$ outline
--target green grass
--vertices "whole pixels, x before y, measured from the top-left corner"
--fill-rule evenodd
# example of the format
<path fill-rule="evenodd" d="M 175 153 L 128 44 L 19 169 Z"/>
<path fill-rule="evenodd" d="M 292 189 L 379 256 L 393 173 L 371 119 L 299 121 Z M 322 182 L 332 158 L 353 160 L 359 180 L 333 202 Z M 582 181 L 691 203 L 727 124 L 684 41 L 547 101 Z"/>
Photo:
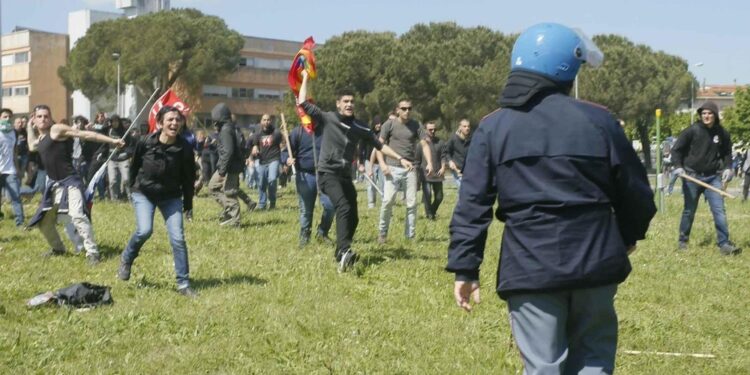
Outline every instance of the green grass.
<path fill-rule="evenodd" d="M 471 315 L 458 310 L 452 299 L 452 275 L 444 271 L 450 214 L 455 201 L 455 189 L 448 189 L 436 223 L 423 220 L 421 205 L 417 241 L 402 240 L 404 206 L 396 207 L 388 245 L 376 245 L 378 210 L 366 210 L 365 195 L 360 191 L 360 224 L 354 246 L 363 258 L 351 273 L 337 275 L 330 248 L 316 244 L 297 250 L 298 217 L 296 196 L 291 185 L 283 191 L 276 211 L 243 215 L 243 229 L 220 228 L 217 223 L 218 206 L 206 196 L 196 199 L 196 221 L 186 224 L 192 283 L 201 296 L 193 301 L 176 294 L 172 257 L 162 219 L 157 213 L 154 233 L 134 265 L 130 282 L 115 279 L 118 256 L 135 226 L 130 205 L 96 202 L 93 225 L 105 260 L 98 267 L 88 267 L 82 255 L 43 260 L 40 255 L 48 248 L 38 230 L 27 232 L 15 230 L 9 205 L 3 205 L 7 217 L 0 224 L 0 373 L 58 373 L 62 374 L 105 373 L 155 374 L 159 373 L 260 374 L 376 373 L 423 374 L 427 373 L 518 374 L 522 366 L 517 351 L 510 345 L 507 306 L 493 292 L 502 224 L 493 223 L 482 274 L 483 302 Z M 718 255 L 712 221 L 705 202 L 701 202 L 688 253 L 675 253 L 681 195 L 668 197 L 666 210 L 655 217 L 648 235 L 632 258 L 634 272 L 620 287 L 616 301 L 621 325 L 617 369 L 622 374 L 750 374 L 749 254 L 729 258 Z M 112 286 L 114 305 L 83 312 L 55 307 L 27 309 L 24 302 L 40 292 L 55 290 L 81 280 Z M 744 247 L 750 246 L 750 204 L 727 202 L 732 240 Z M 625 349 L 635 350 L 715 354 L 715 359 L 624 354 Z M 27 214 L 36 207 L 27 203 Z"/>

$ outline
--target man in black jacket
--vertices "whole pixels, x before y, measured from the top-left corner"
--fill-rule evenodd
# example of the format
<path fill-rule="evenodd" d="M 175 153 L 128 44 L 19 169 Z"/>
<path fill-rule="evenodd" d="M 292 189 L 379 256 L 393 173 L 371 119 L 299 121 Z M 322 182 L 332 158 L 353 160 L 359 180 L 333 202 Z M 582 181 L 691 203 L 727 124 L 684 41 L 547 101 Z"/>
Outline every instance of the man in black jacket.
<path fill-rule="evenodd" d="M 335 257 L 339 272 L 344 272 L 352 267 L 358 256 L 351 248 L 352 240 L 358 224 L 357 193 L 352 181 L 351 165 L 354 159 L 358 143 L 366 142 L 384 154 L 399 161 L 403 168 L 412 169 L 412 164 L 394 151 L 388 146 L 381 143 L 373 131 L 366 126 L 359 123 L 354 116 L 354 96 L 350 93 L 344 92 L 337 95 L 337 112 L 324 112 L 317 106 L 307 101 L 307 93 L 308 77 L 307 72 L 303 71 L 303 78 L 297 102 L 314 121 L 316 126 L 323 129 L 321 148 L 317 166 L 319 173 L 318 181 L 322 192 L 330 197 L 336 210 L 336 231 L 337 235 Z M 364 165 L 360 163 L 359 171 L 364 173 Z"/>
<path fill-rule="evenodd" d="M 237 227 L 240 225 L 240 208 L 238 197 L 246 203 L 250 211 L 255 208 L 255 203 L 240 189 L 239 180 L 239 175 L 245 167 L 244 158 L 242 150 L 242 138 L 232 119 L 231 110 L 223 103 L 219 103 L 212 110 L 212 119 L 216 124 L 219 134 L 219 143 L 218 147 L 219 159 L 217 163 L 217 169 L 209 182 L 208 188 L 212 196 L 222 207 L 222 211 L 219 224 Z"/>
<path fill-rule="evenodd" d="M 722 182 L 728 182 L 733 176 L 731 165 L 731 150 L 732 144 L 730 135 L 720 124 L 718 107 L 712 101 L 707 101 L 697 109 L 700 119 L 682 132 L 672 148 L 672 161 L 676 168 L 673 173 L 677 175 L 687 174 L 717 188 L 722 190 Z M 717 233 L 717 242 L 721 255 L 737 255 L 742 251 L 729 240 L 729 233 L 723 198 L 720 194 L 705 188 L 693 182 L 683 179 L 683 187 L 684 207 L 679 229 L 678 250 L 686 250 L 700 195 L 704 194 L 711 209 Z"/>
<path fill-rule="evenodd" d="M 451 170 L 457 188 L 460 188 L 465 160 L 471 140 L 471 127 L 468 119 L 462 119 L 459 123 L 459 127 L 446 143 L 445 148 L 445 153 L 448 160 L 448 165 Z"/>
<path fill-rule="evenodd" d="M 498 295 L 507 301 L 512 323 L 512 331 L 528 374 L 546 374 L 613 373 L 617 343 L 617 318 L 613 303 L 617 285 L 625 280 L 632 268 L 627 255 L 635 249 L 636 241 L 643 239 L 656 209 L 645 171 L 616 119 L 603 107 L 573 99 L 568 95 L 580 66 L 584 61 L 595 66 L 604 58 L 593 43 L 579 32 L 559 24 L 546 23 L 533 26 L 519 36 L 513 48 L 511 72 L 500 100 L 501 109 L 486 116 L 475 130 L 464 167 L 463 181 L 450 227 L 450 240 L 447 270 L 455 273 L 454 296 L 459 307 L 470 311 L 469 297 L 479 300 L 479 272 L 496 200 L 499 205 L 494 215 L 505 223 L 500 254 L 497 288 Z"/>

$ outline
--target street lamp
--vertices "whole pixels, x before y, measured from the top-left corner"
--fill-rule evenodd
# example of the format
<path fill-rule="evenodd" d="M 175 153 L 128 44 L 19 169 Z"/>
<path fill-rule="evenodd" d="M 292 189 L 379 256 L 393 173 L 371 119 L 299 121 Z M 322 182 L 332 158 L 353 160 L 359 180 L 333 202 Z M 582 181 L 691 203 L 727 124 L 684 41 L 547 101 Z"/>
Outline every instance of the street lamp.
<path fill-rule="evenodd" d="M 116 111 L 119 117 L 122 114 L 120 113 L 121 109 L 120 86 L 120 53 L 114 52 L 116 53 L 112 53 L 112 57 L 117 60 L 117 107 Z"/>
<path fill-rule="evenodd" d="M 690 111 L 690 125 L 692 125 L 694 118 L 694 82 L 695 80 L 691 78 L 691 90 Z M 693 65 L 697 68 L 702 66 L 705 65 L 701 62 L 699 62 Z"/>

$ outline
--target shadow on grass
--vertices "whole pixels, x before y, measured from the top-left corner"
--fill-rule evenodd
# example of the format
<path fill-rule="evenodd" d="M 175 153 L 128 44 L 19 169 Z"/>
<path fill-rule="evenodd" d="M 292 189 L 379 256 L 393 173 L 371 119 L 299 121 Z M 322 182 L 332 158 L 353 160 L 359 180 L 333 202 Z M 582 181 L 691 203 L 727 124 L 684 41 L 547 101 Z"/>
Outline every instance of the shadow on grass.
<path fill-rule="evenodd" d="M 21 236 L 14 234 L 13 235 L 6 237 L 4 237 L 0 238 L 0 243 L 11 242 L 11 243 L 14 242 L 21 240 L 22 238 Z"/>
<path fill-rule="evenodd" d="M 287 224 L 291 221 L 289 220 L 280 219 L 276 218 L 258 221 L 254 220 L 249 223 L 244 223 L 240 224 L 240 228 L 244 229 L 247 228 L 273 226 L 281 224 Z"/>
<path fill-rule="evenodd" d="M 361 265 L 359 275 L 365 274 L 366 269 L 370 268 L 391 260 L 411 260 L 415 259 L 420 260 L 429 260 L 436 259 L 437 257 L 418 254 L 414 254 L 414 251 L 408 249 L 403 247 L 396 248 L 389 248 L 374 250 L 374 254 L 362 255 L 360 258 L 358 263 Z"/>
<path fill-rule="evenodd" d="M 110 244 L 98 244 L 99 251 L 101 260 L 105 260 L 114 258 L 118 258 L 121 254 L 124 248 L 117 247 Z"/>
<path fill-rule="evenodd" d="M 265 285 L 268 281 L 265 279 L 256 277 L 252 275 L 236 274 L 226 278 L 208 278 L 191 280 L 191 285 L 198 289 L 202 289 L 215 288 L 220 286 L 241 284 L 256 285 Z"/>

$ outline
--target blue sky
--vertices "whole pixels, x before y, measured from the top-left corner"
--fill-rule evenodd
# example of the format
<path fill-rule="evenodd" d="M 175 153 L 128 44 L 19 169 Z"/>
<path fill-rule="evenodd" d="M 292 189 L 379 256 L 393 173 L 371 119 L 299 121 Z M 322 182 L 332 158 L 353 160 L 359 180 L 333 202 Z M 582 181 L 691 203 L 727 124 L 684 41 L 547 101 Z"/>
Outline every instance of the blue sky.
<path fill-rule="evenodd" d="M 351 0 L 344 2 L 320 0 L 171 0 L 172 8 L 190 7 L 224 18 L 230 27 L 245 35 L 301 41 L 310 35 L 323 42 L 328 38 L 349 30 L 392 31 L 401 34 L 417 23 L 453 21 L 463 26 L 483 25 L 505 33 L 519 32 L 534 23 L 552 21 L 580 28 L 589 35 L 610 33 L 622 35 L 635 42 L 685 58 L 699 81 L 715 84 L 750 84 L 750 2 L 718 0 L 712 2 L 689 0 L 641 0 L 619 1 L 596 0 L 566 1 L 533 0 L 519 1 L 486 0 L 432 1 L 400 0 Z M 67 32 L 67 12 L 88 8 L 116 12 L 115 0 L 1 0 L 2 33 L 6 33 L 18 25 L 54 32 Z"/>

